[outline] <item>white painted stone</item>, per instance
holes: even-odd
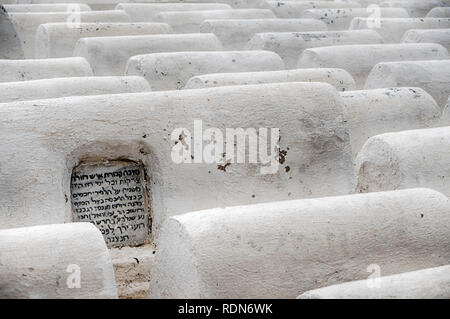
[[[345,112],[349,126],[353,157],[356,158],[356,156],[368,139],[373,136],[389,132],[394,132],[411,129],[427,128],[438,125],[441,114],[441,109],[430,95],[420,88],[412,88],[402,87],[400,88],[393,88],[369,90],[351,91],[341,93],[345,107]]]
[[[404,61],[384,63],[380,63],[374,66],[367,79],[365,87],[367,89],[390,87],[410,86],[419,87],[425,90],[435,99],[439,106],[444,107],[450,94],[450,60],[442,60],[440,61]]]
[[[332,85],[339,91],[348,91],[354,89],[354,80],[345,70],[337,69],[318,68],[316,69],[299,69],[275,71],[244,72],[230,73],[220,73],[200,75],[192,77],[185,86],[185,89],[197,89],[221,86],[240,85],[286,82],[324,82]]]
[[[358,8],[362,6],[356,1],[319,1],[267,1],[268,4],[277,17],[282,18],[300,18],[305,10],[318,8]]]
[[[115,8],[118,3],[213,3],[222,3],[227,4],[234,8],[269,8],[265,0],[78,0],[75,2],[86,4],[90,6],[94,10],[111,10]],[[2,3],[9,4],[23,3],[26,4],[32,2],[36,4],[41,3],[45,4],[54,3],[64,3],[71,2],[68,0],[2,0]]]
[[[373,10],[366,8],[334,8],[332,9],[313,9],[305,10],[301,16],[303,18],[317,19],[323,21],[327,26],[329,30],[344,30],[348,29],[353,18],[358,17],[369,17],[373,16]],[[406,10],[402,8],[380,8],[379,17],[387,18],[391,17],[400,18],[408,18],[409,16]],[[371,18],[365,29],[373,29],[375,25],[375,21]]]
[[[75,48],[74,55],[84,57],[88,60],[93,69],[95,75],[120,75],[124,74],[127,62],[130,57],[141,54],[164,52],[197,51],[214,51],[222,49],[222,45],[215,35],[209,34],[168,34],[164,35],[121,36],[85,38],[80,39]]]
[[[436,7],[432,9],[429,12],[426,17],[435,17],[433,18],[440,17],[445,17],[450,18],[450,7]],[[450,5],[450,2],[449,3]]]
[[[163,34],[171,33],[172,29],[168,24],[160,23],[81,23],[76,28],[70,27],[65,23],[47,23],[39,26],[36,35],[36,57],[40,58],[61,57],[65,57],[72,56],[77,42],[81,38],[94,37],[136,35]]]
[[[125,2],[128,0],[77,0],[75,1],[71,1],[79,4],[87,5],[94,10],[112,10],[116,6],[118,2]],[[2,0],[3,3],[8,4],[15,4],[13,5],[22,4],[26,5],[33,4],[47,5],[52,4],[66,4],[72,2],[67,0]],[[144,2],[147,0],[139,0],[139,2]],[[150,1],[156,1],[152,0]]]
[[[449,199],[438,192],[428,189],[412,189],[403,191],[375,193],[268,203],[256,205],[218,208],[175,216],[168,219],[162,229],[150,282],[150,298],[295,298],[300,293],[324,286],[368,278],[367,266],[378,263],[385,275],[444,265],[448,263],[450,256],[450,237],[448,231],[450,224]]]
[[[411,17],[425,17],[430,10],[435,7],[443,7],[450,6],[450,0],[425,0],[427,1],[421,0],[389,0],[387,1],[381,2],[380,6],[391,7],[401,7],[406,9]]]
[[[0,59],[23,59],[24,57],[20,39],[6,11],[2,5],[0,5]]]
[[[0,136],[7,142],[1,150],[0,191],[0,228],[6,228],[47,223],[63,223],[72,221],[72,207],[70,192],[71,170],[81,162],[126,159],[144,164],[150,186],[150,199],[152,215],[152,236],[157,236],[161,223],[167,216],[202,209],[301,198],[346,194],[353,191],[351,151],[347,125],[343,116],[343,103],[336,89],[325,83],[302,83],[301,82],[222,87],[208,89],[76,97],[8,103],[0,106]],[[268,156],[272,154],[274,173],[266,172],[267,164],[257,163],[229,163],[235,151],[228,151],[220,165],[216,163],[175,163],[170,155],[179,140],[177,130],[172,138],[173,130],[184,127],[194,135],[194,120],[203,120],[203,129],[216,127],[226,136],[226,128],[280,128],[279,152],[268,136],[270,148]],[[194,159],[201,160],[201,156],[196,153],[193,140]],[[188,139],[181,139],[187,144]]]
[[[411,43],[405,43],[403,44],[385,44],[363,45],[350,45],[334,46],[306,49],[299,58],[297,67],[302,68],[315,68],[319,67],[338,68],[344,69],[352,75],[356,83],[358,89],[363,88],[369,73],[376,64],[382,62],[399,61],[408,60],[406,61],[418,60],[449,59],[450,56],[447,50],[439,44]],[[374,87],[365,87],[369,89]]]
[[[130,17],[132,21],[137,22],[148,22],[153,21],[154,17],[160,12],[173,11],[188,11],[211,10],[228,10],[233,8],[230,5],[222,3],[119,3],[115,9],[118,10],[124,10]]]
[[[154,21],[167,23],[172,26],[175,32],[180,33],[188,33],[199,32],[201,24],[206,20],[215,19],[262,19],[275,18],[273,12],[267,9],[234,9],[230,10],[213,10],[191,11],[175,11],[161,12],[154,17]]]
[[[325,287],[309,291],[299,296],[298,299],[450,299],[450,265],[438,267],[425,269],[388,276],[383,276],[378,279],[356,281]]]
[[[64,77],[76,77],[89,76],[93,75],[89,64],[86,59],[74,57],[75,58],[47,59],[6,60],[0,60],[0,82],[7,82],[24,81]]]
[[[82,298],[117,298],[117,291],[111,259],[107,248],[99,231],[92,225],[88,223],[69,223],[0,230],[0,253],[1,257],[0,270],[0,298],[39,298],[63,299]],[[76,281],[79,274],[80,282]]]
[[[375,30],[382,36],[386,43],[396,43],[400,42],[405,32],[411,29],[435,29],[450,28],[450,18],[381,18],[379,21],[380,27]],[[350,28],[351,30],[366,29],[368,24],[373,23],[369,18],[354,18],[351,23]]]
[[[429,187],[450,196],[450,168],[448,164],[450,157],[450,127],[435,128],[405,131],[379,135],[369,139],[360,152],[356,160],[357,192],[368,192],[409,188],[414,187]]]
[[[276,52],[284,60],[287,69],[296,68],[299,57],[304,50],[308,48],[337,45],[354,44],[369,44],[384,43],[381,37],[375,30],[355,30],[351,31],[297,32],[258,33],[249,42],[246,47],[247,49],[258,50],[267,50]]]
[[[125,77],[74,77],[34,80],[30,81],[10,82],[0,83],[0,103],[19,101],[75,96],[94,95],[121,93],[133,93],[138,92],[151,91],[150,84],[142,77],[127,76]]]
[[[256,33],[267,32],[279,32],[298,31],[296,32],[312,31],[327,30],[322,21],[311,19],[221,19],[217,20],[205,20],[200,27],[200,32],[205,33],[214,33],[222,43],[225,49],[243,49],[248,42]]]
[[[111,11],[83,11],[78,13],[56,12],[45,12],[11,13],[10,17],[21,40],[25,56],[25,58],[35,58],[35,35],[40,24],[47,23],[60,22],[73,23],[72,25],[76,22],[75,15],[80,18],[79,22],[129,22],[130,18],[125,12],[117,10]]]
[[[151,85],[154,91],[182,89],[191,77],[198,75],[211,73],[230,72],[271,71],[284,69],[284,63],[278,55],[270,51],[217,51],[213,52],[199,51],[185,52],[158,53],[134,56],[129,60],[125,74],[143,76]]]
[[[448,50],[450,50],[450,28],[445,29],[425,29],[419,30],[421,29],[408,30],[402,38],[401,42],[406,43],[437,43],[442,45]]]
[[[64,3],[50,4],[52,3],[38,4],[31,3],[27,4],[11,4],[9,5],[5,4],[4,6],[7,11],[11,13],[16,12],[62,12],[73,11],[75,8],[80,11],[91,11],[91,8],[87,4],[75,3]]]

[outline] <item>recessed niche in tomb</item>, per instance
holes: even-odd
[[[99,163],[83,163],[73,169],[71,180],[71,193],[73,217],[74,222],[91,222],[100,230],[108,246],[113,247],[141,245],[147,241],[149,233],[149,211],[145,177],[143,166],[131,161],[111,161]]]

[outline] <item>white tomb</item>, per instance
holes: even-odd
[[[200,26],[205,20],[216,19],[262,19],[275,18],[273,12],[267,9],[234,9],[230,10],[214,10],[192,11],[173,11],[161,12],[154,17],[154,21],[167,23],[172,26],[175,32],[180,33],[188,33],[199,32]]]
[[[369,139],[360,152],[356,160],[357,192],[369,192],[402,189],[414,187],[429,187],[450,196],[450,168],[448,164],[450,156],[450,127],[413,130],[377,135]]]
[[[367,268],[376,263],[386,275],[426,268],[447,265],[450,257],[449,215],[450,203],[447,197],[431,189],[412,189],[402,191],[362,194],[336,197],[267,203],[255,205],[218,208],[179,215],[168,218],[162,229],[150,282],[150,298],[295,298],[301,293],[324,286],[368,278]]]
[[[450,50],[450,28],[445,29],[415,29],[406,31],[402,38],[401,42],[406,43],[438,43],[445,47],[448,50]]]
[[[205,33],[214,33],[222,43],[225,49],[243,49],[248,42],[255,34],[263,32],[285,32],[294,31],[301,32],[327,30],[322,21],[311,19],[218,19],[216,20],[205,20],[200,27],[200,32]]]
[[[196,34],[177,34],[155,35],[130,36],[98,37],[86,38],[80,39],[75,48],[74,52],[74,56],[78,56],[85,57],[91,65],[95,75],[123,75],[125,71],[127,62],[130,57],[141,54],[164,52],[197,51],[216,51],[222,49],[222,45],[215,35],[198,33]]]
[[[348,45],[323,47],[307,49],[300,55],[297,66],[299,68],[314,68],[323,67],[344,69],[352,75],[356,83],[358,89],[363,88],[367,77],[372,69],[376,64],[381,62],[423,60],[441,60],[450,58],[448,51],[439,44],[411,43],[406,43],[402,44],[384,44],[362,45]],[[369,89],[374,87],[365,87]]]
[[[371,278],[364,280],[349,282],[317,289],[309,291],[299,296],[298,299],[450,299],[450,265],[440,267],[430,268],[387,276],[382,276],[378,278]]]
[[[46,3],[40,4],[31,3],[27,4],[5,4],[4,7],[8,13],[19,12],[66,12],[71,11],[75,9],[78,11],[91,11],[91,8],[87,4],[77,3]]]
[[[379,27],[374,29],[382,36],[386,43],[397,43],[401,41],[401,39],[405,32],[411,29],[435,29],[450,28],[450,18],[381,18],[379,21]],[[354,18],[351,23],[350,30],[367,29],[368,24],[373,23],[369,18]]]
[[[187,89],[196,89],[222,86],[239,85],[260,84],[267,83],[290,82],[324,82],[332,85],[339,91],[348,91],[354,89],[355,82],[349,73],[342,69],[337,69],[317,68],[315,69],[300,69],[273,71],[245,72],[205,74],[191,77],[184,88]]]
[[[53,298],[70,299],[94,299],[117,298],[117,291],[114,273],[109,252],[99,231],[92,225],[88,223],[70,223],[6,229],[0,230],[0,253],[1,257],[0,270],[0,298],[41,299]]]
[[[444,17],[450,18],[450,7],[436,7],[432,9],[429,12],[426,17],[434,18],[439,17],[446,18]],[[449,4],[450,6],[450,1]]]
[[[301,16],[303,18],[317,19],[325,23],[329,30],[344,30],[348,29],[353,18],[358,17],[369,17],[366,29],[376,29],[376,19],[381,17],[386,18],[392,17],[399,18],[408,18],[409,16],[406,10],[402,8],[380,8],[377,17],[373,18],[373,11],[367,8],[340,8],[338,9],[313,9],[305,10]]]
[[[381,2],[381,6],[390,7],[401,7],[406,9],[411,17],[425,17],[429,11],[435,7],[443,7],[450,6],[450,0],[392,0],[389,0]]]
[[[151,85],[153,90],[172,90],[184,88],[189,79],[194,76],[203,74],[223,72],[270,71],[284,69],[284,63],[278,55],[270,51],[217,51],[213,52],[201,51],[193,51],[191,52],[182,52],[158,53],[134,56],[129,60],[125,74],[143,76]]]
[[[172,33],[172,29],[168,24],[160,23],[106,23],[81,23],[75,28],[71,27],[65,23],[46,23],[39,26],[36,33],[36,41],[35,54],[37,58],[46,58],[65,57],[72,56],[77,42],[81,38],[112,36],[125,36],[138,35],[163,34]]]
[[[44,23],[63,22],[73,27],[77,27],[77,23],[86,22],[129,22],[129,16],[124,11],[115,10],[111,11],[92,11],[70,12],[43,12],[11,13],[10,17],[21,40],[25,56],[25,58],[35,58],[35,38],[36,32],[39,26]]]
[[[151,91],[150,85],[144,78],[132,76],[125,76],[121,77],[77,77],[57,78],[15,82],[8,82],[0,83],[0,103],[19,101],[42,99],[55,98],[73,96],[96,95],[120,93],[130,93]]]
[[[6,228],[47,223],[62,223],[72,221],[71,178],[73,169],[83,163],[97,164],[120,160],[129,160],[143,166],[148,186],[149,211],[152,221],[148,236],[156,236],[162,222],[167,216],[201,209],[291,199],[346,194],[352,192],[352,166],[350,141],[343,113],[343,103],[335,88],[325,83],[302,83],[298,82],[224,87],[207,89],[75,97],[7,103],[3,103],[0,109],[0,135],[9,142],[0,152],[1,170],[0,179],[9,182],[0,184],[0,228]],[[213,141],[218,139],[221,131],[224,140],[214,151],[215,157],[207,156]],[[243,135],[252,139],[246,144],[239,138],[236,144],[225,141]],[[263,146],[258,153],[255,142]],[[201,137],[198,132],[204,132],[204,144]],[[260,139],[254,139],[257,131]],[[193,140],[188,139],[189,131]]]
[[[429,93],[436,101],[442,109],[445,105],[450,94],[450,60],[430,61],[409,61],[387,62],[380,63],[374,66],[367,79],[365,86],[366,89],[389,87],[409,86],[420,87]]]
[[[155,16],[160,12],[173,11],[188,11],[211,10],[229,10],[233,8],[229,5],[224,3],[176,3],[170,2],[164,3],[160,2],[158,3],[120,3],[116,6],[115,10],[124,10],[130,17],[133,22],[148,22],[153,21]]]
[[[276,52],[283,60],[288,69],[296,68],[299,57],[304,50],[308,48],[337,45],[356,44],[371,44],[384,43],[381,37],[375,30],[354,30],[350,31],[326,31],[304,32],[279,32],[261,33],[254,35],[245,48],[253,50],[268,50]]]
[[[345,107],[345,112],[349,126],[352,148],[353,157],[354,159],[365,143],[370,137],[384,133],[400,131],[409,129],[430,128],[428,127],[438,126],[441,114],[441,109],[430,95],[422,89],[413,87],[392,88],[343,92],[341,94]]]
[[[358,8],[362,6],[356,1],[297,1],[266,1],[270,7],[277,17],[282,18],[297,18],[301,17],[305,10],[318,8]]]
[[[73,77],[92,76],[93,74],[90,66],[86,59],[77,57],[72,58],[44,59],[7,60],[7,59],[0,60],[0,82],[7,82],[24,81],[63,77]]]

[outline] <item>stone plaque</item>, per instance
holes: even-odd
[[[108,246],[112,247],[125,246],[135,246],[146,242],[149,232],[148,202],[147,201],[143,167],[135,162],[127,161],[113,161],[104,163],[85,163],[74,168],[71,178],[71,193],[73,216],[74,221],[93,223],[102,233]]]

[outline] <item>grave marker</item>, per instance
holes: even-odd
[[[433,60],[444,60],[450,58],[448,51],[442,46],[438,44],[417,43],[404,43],[400,44],[345,45],[337,46],[332,46],[306,49],[300,56],[297,65],[298,68],[319,68],[323,67],[334,68],[341,68],[349,72],[353,77],[356,83],[356,87],[360,89],[364,87],[367,77],[372,69],[376,64],[381,62],[402,61]],[[365,87],[368,89],[373,87]]]
[[[268,50],[276,53],[285,61],[286,68],[291,69],[296,68],[299,56],[305,49],[317,47],[337,45],[360,44],[369,44],[384,43],[381,37],[375,30],[355,30],[351,31],[326,31],[304,32],[279,32],[259,33],[253,36],[246,46],[247,49],[254,50]]]
[[[136,246],[148,242],[149,228],[149,205],[147,195],[145,175],[143,167],[134,162],[112,161],[105,163],[84,163],[73,169],[71,180],[71,198],[74,221],[91,222],[100,230],[108,246],[114,247],[127,246]]]

